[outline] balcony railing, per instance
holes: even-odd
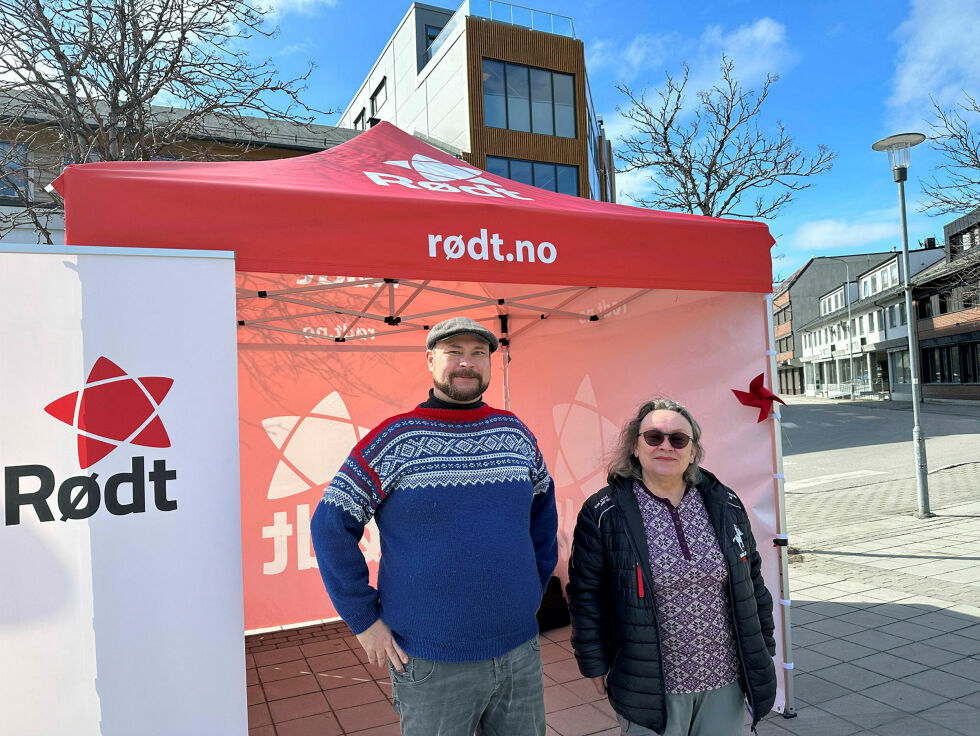
[[[573,20],[569,17],[497,0],[464,0],[459,6],[440,32],[425,51],[425,62],[428,63],[467,16],[481,18],[549,33],[575,38]]]

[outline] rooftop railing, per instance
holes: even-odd
[[[431,60],[445,42],[466,17],[470,16],[522,27],[534,30],[575,38],[573,20],[569,17],[497,0],[464,0],[459,6],[443,28],[425,51],[425,62]]]

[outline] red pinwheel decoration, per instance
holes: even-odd
[[[762,422],[768,417],[772,410],[772,405],[774,401],[785,405],[785,402],[763,385],[764,373],[761,373],[750,382],[748,392],[732,389],[739,402],[743,405],[760,408],[760,413],[757,422]]]

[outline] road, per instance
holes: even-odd
[[[884,408],[895,405],[882,402],[881,407],[866,403],[854,405],[789,396],[787,406],[782,408],[784,461],[787,493],[795,494],[857,486],[915,477],[911,440],[913,417],[909,409]],[[980,461],[980,409],[925,405],[921,414],[922,427],[926,437],[926,452],[930,471],[962,463]]]

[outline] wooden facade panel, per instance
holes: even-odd
[[[579,196],[589,196],[587,103],[585,75],[584,45],[579,40],[470,17],[466,27],[471,144],[468,160],[475,166],[486,168],[487,155],[573,165],[579,168]],[[486,127],[484,121],[482,57],[572,74],[575,78],[576,139]]]

